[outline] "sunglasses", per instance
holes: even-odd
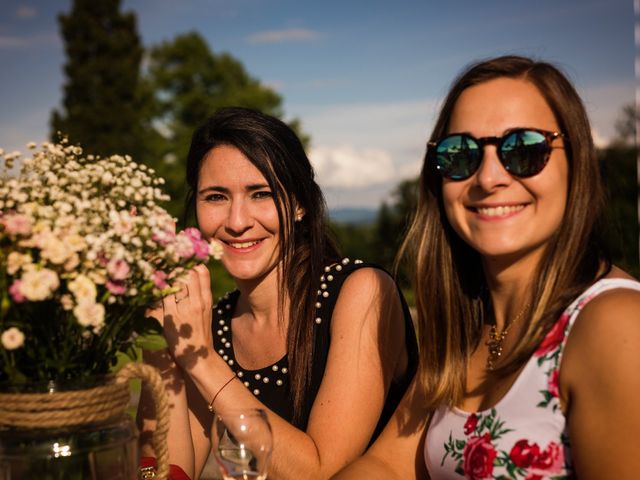
[[[552,147],[550,143],[558,137],[567,138],[563,133],[529,128],[517,128],[509,131],[500,137],[493,136],[476,138],[466,133],[456,133],[448,135],[435,142],[428,142],[428,155],[435,163],[435,167],[444,178],[455,180],[464,180],[472,176],[479,169],[484,153],[484,145],[494,145],[497,149],[497,155],[504,168],[511,174],[518,177],[530,177],[539,173],[546,166],[552,148],[563,148],[562,146]]]

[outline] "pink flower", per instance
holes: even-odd
[[[154,284],[157,288],[162,289],[166,288],[170,285],[166,282],[167,274],[164,272],[159,270],[155,270],[152,275],[152,279],[154,283]]]
[[[515,443],[509,454],[510,458],[515,465],[520,468],[529,468],[537,459],[540,452],[539,446],[535,443],[531,444],[525,439],[521,439]]]
[[[6,232],[10,235],[21,235],[26,236],[31,233],[31,223],[28,217],[24,215],[15,213],[11,213],[4,216],[0,217],[0,222],[4,227]]]
[[[174,240],[176,235],[173,231],[163,230],[152,233],[152,240],[161,245],[166,246]]]
[[[470,437],[463,451],[464,464],[463,465],[464,473],[469,480],[479,480],[492,478],[493,468],[493,463],[497,455],[497,453],[491,442],[490,434],[486,433],[483,435]]]
[[[20,290],[21,280],[15,280],[9,288],[8,291],[14,301],[14,302],[19,303],[23,302],[27,299],[25,297]]]
[[[194,249],[192,240],[182,232],[176,237],[175,248],[176,252],[178,256],[182,259],[188,259],[194,256]]]
[[[202,238],[201,232],[197,229],[192,227],[184,230],[184,234],[190,239],[193,249],[194,255],[197,259],[202,260],[206,260],[208,257],[210,248],[208,242]]]
[[[106,287],[112,294],[117,295],[121,295],[125,293],[126,291],[126,285],[121,281],[116,281],[110,280],[106,282]]]
[[[476,428],[478,422],[478,418],[476,414],[472,413],[468,418],[464,425],[464,435],[468,435],[474,432]]]
[[[564,452],[562,446],[555,442],[550,442],[545,450],[541,452],[537,459],[533,462],[532,467],[537,471],[534,473],[540,473],[544,474],[553,473],[561,473],[564,467]]]
[[[554,369],[551,373],[548,380],[548,390],[550,394],[554,397],[559,397],[559,369]]]
[[[552,327],[546,335],[537,349],[534,354],[536,357],[540,357],[552,351],[563,341],[565,334],[565,330],[569,320],[569,315],[563,314],[557,322]]]
[[[121,259],[113,259],[108,263],[107,267],[107,271],[112,280],[120,281],[126,279],[130,272],[130,268],[127,262]]]

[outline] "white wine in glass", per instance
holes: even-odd
[[[212,451],[224,480],[263,480],[267,478],[267,471],[272,449],[272,434],[265,410],[260,409],[238,409],[226,411],[221,414],[215,413],[212,428]]]

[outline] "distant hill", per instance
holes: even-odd
[[[342,208],[338,209],[329,209],[329,216],[332,221],[337,223],[360,224],[370,224],[374,222],[378,213],[376,209],[364,208]]]

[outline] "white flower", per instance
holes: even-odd
[[[21,278],[20,291],[27,300],[36,301],[40,301],[49,298],[59,285],[59,278],[55,271],[44,268],[39,270],[31,270],[24,273]]]
[[[60,303],[64,310],[68,311],[72,309],[74,304],[73,302],[73,298],[68,294],[63,294],[60,298]]]
[[[223,254],[223,249],[222,245],[218,242],[214,240],[213,239],[210,243],[209,253],[215,260],[219,260],[222,258]]]
[[[30,254],[23,254],[13,251],[8,254],[7,260],[7,272],[10,276],[14,274],[24,266],[32,263],[32,258]]]
[[[80,301],[73,310],[73,313],[79,324],[86,327],[90,326],[100,328],[104,325],[105,307],[101,304],[94,301]]]
[[[6,350],[13,350],[22,347],[24,343],[25,337],[22,331],[15,327],[11,327],[4,331],[1,336],[0,339],[3,346]]]
[[[97,293],[96,285],[90,278],[82,274],[78,274],[75,279],[68,283],[68,289],[75,297],[78,303],[90,301],[95,301]]]
[[[68,245],[49,232],[48,232],[40,238],[40,245],[42,257],[49,260],[55,264],[63,264],[73,252],[73,251],[68,248]]]
[[[72,234],[65,237],[65,242],[72,251],[76,252],[80,252],[85,248],[87,244],[84,238],[77,234]]]

